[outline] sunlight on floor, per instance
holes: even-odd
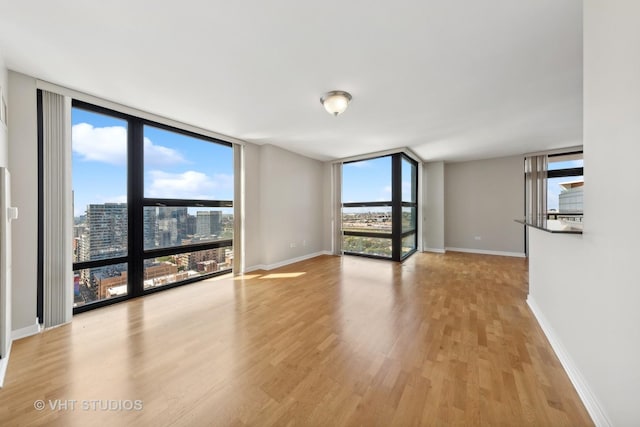
[[[248,280],[258,278],[262,275],[259,274],[243,274],[245,275],[240,275],[233,278],[233,280]]]
[[[275,273],[262,276],[261,279],[273,279],[290,278],[294,278],[299,277],[307,273],[303,272],[297,272],[295,273]]]

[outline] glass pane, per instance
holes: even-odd
[[[343,236],[343,251],[371,255],[386,257],[392,257],[392,243],[391,239],[385,238],[359,237],[360,236]]]
[[[146,125],[144,129],[144,197],[149,198],[193,199],[208,200],[233,200],[233,151],[231,147],[206,140]]]
[[[127,195],[127,121],[73,107],[72,112],[72,171],[74,230],[73,262],[104,259],[127,255]]]
[[[402,207],[402,230],[403,232],[417,229],[416,228],[416,207]]]
[[[187,245],[198,243],[233,239],[233,208],[185,207],[145,207],[143,220],[144,240],[144,249],[150,249]]]
[[[226,247],[179,254],[145,260],[144,265],[144,290],[167,285],[217,272],[228,270],[232,269],[233,257],[233,247]]]
[[[127,263],[122,263],[102,267],[78,270],[74,271],[74,307],[80,306],[114,297],[127,295]]]
[[[416,234],[412,234],[407,236],[402,239],[402,248],[401,252],[403,256],[410,252],[416,248]]]
[[[369,232],[392,233],[391,207],[358,207],[354,208],[342,208],[343,222],[343,230],[352,231]]]
[[[342,203],[359,202],[391,201],[391,156],[384,157],[343,164],[342,174],[343,176],[342,197]]]
[[[416,202],[417,169],[415,164],[403,157],[402,160],[402,202]]]
[[[560,228],[568,226],[581,229],[583,225],[583,201],[584,181],[583,176],[578,176],[574,177],[569,177],[551,178],[547,180],[547,228]]]

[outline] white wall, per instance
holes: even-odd
[[[547,323],[559,346],[563,348],[577,373],[574,377],[584,380],[583,395],[593,398],[587,403],[599,425],[640,426],[640,406],[637,398],[640,381],[640,273],[638,266],[640,232],[636,219],[640,207],[640,192],[638,185],[638,159],[640,155],[640,37],[640,2],[620,0],[586,0],[584,4],[584,153],[585,174],[584,205],[585,218],[584,233],[581,238],[543,234],[533,229],[530,234],[530,299]]]
[[[333,192],[332,188],[333,184],[332,173],[333,175],[333,166],[331,162],[325,162],[323,166],[323,193],[324,191],[323,200],[323,214],[322,218],[323,224],[323,249],[326,251],[333,251],[333,237],[334,233],[333,226],[333,200],[332,198]]]
[[[325,220],[324,216],[325,194],[324,186],[325,178],[324,163],[269,145],[259,146],[259,171],[256,178],[255,174],[247,178],[246,186],[259,195],[259,210],[250,211],[248,206],[246,210],[247,223],[252,221],[255,226],[256,215],[259,222],[259,244],[247,244],[246,265],[247,270],[257,267],[271,267],[295,259],[328,250],[325,246]],[[247,230],[246,240],[253,238]]]
[[[256,214],[260,212],[261,207],[260,202],[260,146],[252,144],[246,144],[244,152],[245,156],[244,160],[245,164],[245,221],[244,225],[245,231],[245,246],[244,250],[245,256],[245,269],[254,266],[262,264],[262,248],[260,215]]]
[[[424,204],[423,249],[426,251],[433,251],[440,252],[445,250],[445,220],[444,197],[444,171],[445,167],[443,162],[432,162],[424,164],[423,183],[422,182]]]
[[[0,361],[0,386],[2,386],[4,375],[6,371],[6,359],[9,347],[11,336],[12,327],[11,316],[11,279],[9,276],[7,281],[0,279],[0,316],[0,358],[4,358],[5,360]],[[4,167],[8,166],[8,130],[6,125],[0,122],[0,167]],[[0,53],[0,88],[6,101],[8,97],[8,83],[7,70],[1,52]],[[5,264],[6,261],[10,260],[4,250],[4,236],[0,236],[2,243],[0,251],[0,257],[2,257],[0,264]]]
[[[522,156],[509,157],[456,163],[445,164],[444,198],[445,202],[445,247],[492,253],[491,252],[513,255],[524,255],[524,227],[514,222],[515,219],[521,219],[524,214],[524,161]]]
[[[13,314],[13,331],[34,326],[37,313],[37,216],[38,178],[36,88],[36,80],[30,77],[9,71],[9,168],[12,174],[12,203],[19,209],[19,219],[13,222],[12,256],[13,266],[12,312]]]
[[[8,166],[8,130],[6,125],[0,122],[0,167],[4,167]],[[6,68],[4,60],[0,51],[0,87],[6,102],[8,102],[8,72]]]

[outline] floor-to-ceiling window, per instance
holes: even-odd
[[[417,250],[417,215],[418,211],[417,204],[417,163],[405,156],[401,156],[401,203],[402,209],[401,256],[405,257]]]
[[[128,231],[129,213],[127,196],[128,192],[128,174],[127,170],[128,156],[127,147],[128,121],[122,117],[84,109],[74,108],[72,112],[72,169],[74,222],[73,227],[74,299],[74,307],[118,296],[128,295],[127,278],[129,263],[129,238]]]
[[[417,247],[417,162],[402,153],[374,158],[343,163],[342,172],[342,249],[343,253],[389,259],[399,261],[416,251]]]
[[[74,208],[73,233],[74,308],[76,312],[230,271],[233,259],[233,150],[231,144],[74,100],[72,112],[72,180]]]
[[[144,265],[144,288],[148,289],[231,269],[233,250],[233,152],[229,146],[209,142],[199,138],[152,126],[144,125],[144,204],[143,215]]]

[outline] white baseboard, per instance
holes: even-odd
[[[11,343],[9,343],[9,344],[6,356],[5,356],[1,359],[0,360],[0,390],[4,385],[4,381],[9,361],[10,354],[11,352]]]
[[[514,252],[496,251],[490,250],[472,249],[464,248],[446,247],[445,250],[447,251],[460,252],[481,254],[503,256],[525,258],[526,256],[525,252]]]
[[[323,255],[332,255],[332,251],[320,251],[317,252],[290,259],[271,264],[261,264],[252,266],[245,269],[245,273],[247,273],[258,270],[263,270],[267,271],[282,267],[291,264],[313,258]]]
[[[610,427],[612,424],[604,411],[602,406],[588,385],[588,384],[551,326],[539,308],[532,296],[527,297],[527,303],[557,356],[577,392],[596,426],[601,427]]]
[[[442,254],[446,253],[445,249],[437,248],[423,248],[423,252],[429,252],[438,253],[442,253]]]
[[[265,266],[263,264],[260,264],[245,268],[244,273],[248,273],[259,270],[265,270]]]
[[[11,337],[12,341],[27,337],[38,333],[42,330],[41,326],[36,318],[36,321],[34,325],[32,325],[12,331],[12,335]]]

